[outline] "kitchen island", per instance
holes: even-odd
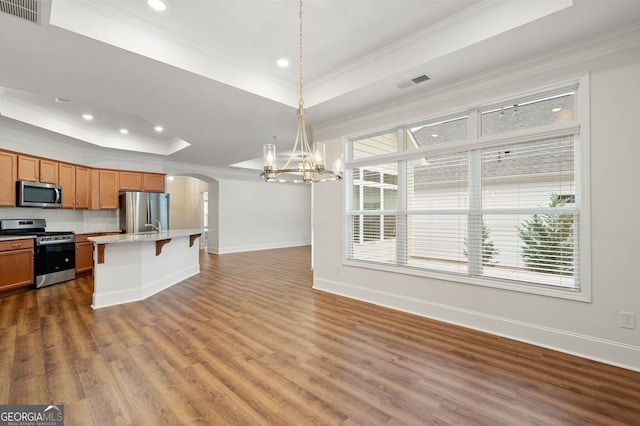
[[[198,239],[203,231],[199,229],[178,229],[159,232],[114,235],[88,238],[94,245],[94,289],[92,306],[94,309],[136,301],[145,299],[200,272]]]

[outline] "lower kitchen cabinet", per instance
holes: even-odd
[[[118,232],[101,232],[99,233],[77,234],[75,237],[75,243],[76,247],[75,254],[76,275],[92,274],[93,270],[93,243],[87,240],[88,238],[108,235],[119,234]]]
[[[28,286],[34,283],[34,239],[22,239],[20,240],[0,241],[0,272],[0,292]]]
[[[86,234],[76,235],[75,240],[76,247],[75,254],[76,258],[75,259],[76,274],[91,273],[93,268],[93,243],[86,240],[90,237],[105,235],[102,233],[95,233],[93,234]]]

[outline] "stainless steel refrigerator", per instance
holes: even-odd
[[[123,192],[119,196],[120,229],[125,233],[135,233],[155,231],[165,231],[169,229],[169,209],[170,197],[168,193]]]

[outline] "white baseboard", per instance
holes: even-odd
[[[419,299],[411,298],[390,293],[377,291],[362,287],[329,280],[315,278],[313,288],[319,290],[425,317],[504,337],[569,354],[640,372],[640,346],[630,345],[590,336],[524,322]]]
[[[207,252],[214,254],[226,254],[244,252],[285,248],[303,246],[309,245],[312,243],[309,241],[291,241],[287,242],[281,242],[260,244],[246,245],[241,246],[219,247],[213,247],[211,246],[207,247]]]

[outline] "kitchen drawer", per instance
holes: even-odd
[[[23,249],[33,249],[34,245],[34,239],[19,239],[21,240],[16,240],[0,241],[0,251],[18,250]]]

